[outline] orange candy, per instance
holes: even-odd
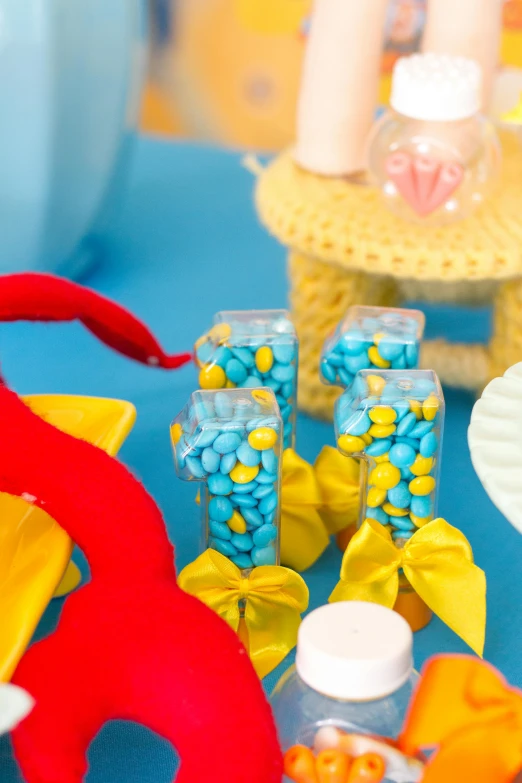
[[[380,783],[384,778],[386,771],[386,764],[382,757],[375,753],[368,753],[362,755],[354,760],[351,770],[346,783]]]
[[[316,773],[315,758],[313,753],[310,749],[300,745],[297,745],[290,748],[286,753],[284,757],[284,771],[287,776],[296,783],[320,783]]]
[[[320,752],[316,759],[316,764],[317,778],[319,783],[347,783],[351,762],[350,758],[344,753],[335,749],[330,749]]]

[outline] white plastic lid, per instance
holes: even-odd
[[[381,698],[399,689],[408,679],[413,669],[412,651],[413,635],[409,625],[402,617],[393,611],[377,604],[347,600],[323,606],[310,613],[303,621],[299,629],[296,662],[296,669],[302,680],[313,689],[332,698],[357,701]]]
[[[480,111],[482,96],[482,73],[480,65],[473,60],[461,57],[429,53],[400,58],[395,64],[392,83],[391,105],[394,110],[406,116],[416,119],[430,121],[453,121],[469,117]]]

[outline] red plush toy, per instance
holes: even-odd
[[[173,552],[159,510],[151,497],[125,467],[95,447],[62,433],[33,414],[12,391],[0,382],[0,491],[33,499],[35,504],[47,511],[83,550],[91,567],[92,581],[67,599],[56,633],[30,648],[18,668],[13,681],[28,691],[36,701],[35,709],[14,733],[14,751],[27,783],[80,783],[86,771],[86,749],[103,724],[112,719],[130,719],[144,724],[174,744],[182,759],[176,783],[281,783],[282,761],[271,711],[243,646],[228,626],[203,604],[180,590],[176,583]],[[124,309],[83,288],[50,276],[32,274],[0,278],[0,320],[81,320],[90,330],[114,348],[141,361],[165,367],[179,366],[191,356],[167,357],[148,330]]]

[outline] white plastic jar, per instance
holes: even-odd
[[[493,124],[481,114],[482,76],[479,64],[466,58],[434,54],[416,54],[398,60],[394,68],[390,108],[376,124],[370,135],[368,151],[368,166],[372,180],[379,187],[388,207],[402,218],[431,225],[439,225],[464,218],[482,204],[491,188],[499,169],[501,154],[499,141]]]
[[[330,604],[319,608],[308,615],[300,627],[295,665],[285,673],[273,691],[271,701],[283,752],[299,744],[313,749],[315,753],[332,748],[344,751],[352,757],[372,752],[386,754],[386,776],[382,779],[388,783],[412,783],[421,779],[422,762],[404,757],[397,749],[376,742],[373,737],[395,739],[399,736],[418,676],[413,667],[412,651],[413,637],[409,624],[395,612],[379,605],[365,602],[350,601]]]

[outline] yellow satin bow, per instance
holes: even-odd
[[[215,550],[208,549],[184,569],[178,576],[178,584],[185,591],[197,597],[218,614],[244,641],[257,674],[261,678],[270,673],[296,645],[298,628],[301,622],[301,615],[308,607],[309,596],[308,589],[303,579],[292,570],[279,566],[257,566],[248,577],[243,578],[238,567]],[[244,614],[245,636],[240,626],[242,621],[239,605],[240,600],[245,602]]]
[[[399,591],[399,570],[402,569],[411,586],[430,608],[477,653],[482,656],[485,638],[486,608],[486,581],[484,572],[473,563],[473,556],[470,544],[462,533],[442,519],[436,519],[418,530],[401,550],[396,547],[388,530],[374,520],[367,519],[351,541],[343,558],[340,580],[330,597],[329,601],[356,600],[374,602],[393,608]]]
[[[353,458],[344,456],[336,449],[326,445],[321,451],[315,463],[315,472],[322,500],[319,512],[329,534],[334,535],[349,526],[356,523],[358,518],[360,502],[360,462]]]
[[[281,497],[281,562],[300,573],[313,565],[329,544],[329,537],[318,510],[323,502],[313,467],[291,449],[286,449],[283,454]]]

